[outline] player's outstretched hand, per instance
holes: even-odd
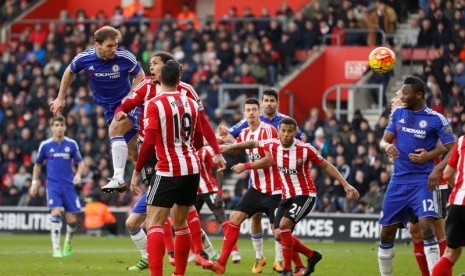
[[[347,185],[344,189],[346,193],[346,197],[349,199],[359,199],[360,196],[358,191],[352,186],[351,185]]]
[[[118,121],[125,120],[123,119],[127,118],[127,114],[125,112],[121,111],[120,111],[116,113],[114,117],[115,120]]]
[[[231,171],[232,169],[235,173],[239,174],[245,171],[245,167],[243,163],[239,163],[231,167]]]
[[[220,171],[224,171],[222,170],[226,169],[226,161],[222,155],[223,154],[218,154],[213,157],[213,161],[217,164],[219,172]]]
[[[56,99],[52,101],[49,104],[50,110],[56,117],[56,115],[60,115],[62,112],[62,111],[66,104],[65,99],[57,98]]]
[[[139,184],[141,176],[140,177],[140,172],[138,172],[135,170],[134,169],[132,176],[130,187],[130,191],[135,195],[138,195],[139,193]]]
[[[411,161],[414,163],[423,163],[431,159],[429,155],[427,150],[423,148],[422,148],[414,150],[417,153],[410,153],[409,156],[410,161]]]
[[[224,125],[219,125],[218,130],[218,135],[223,138],[227,136],[229,133],[229,129]]]

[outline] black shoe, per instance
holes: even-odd
[[[283,270],[280,274],[280,276],[293,276],[293,272],[290,270]]]
[[[307,261],[307,267],[304,273],[304,276],[308,276],[312,274],[310,273],[313,273],[316,265],[322,258],[322,256],[319,252],[315,251],[314,252],[313,256],[309,259]]]

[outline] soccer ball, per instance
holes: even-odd
[[[390,49],[386,47],[377,47],[371,51],[368,58],[369,64],[369,65],[373,71],[382,74],[386,73],[392,70],[396,62],[396,58],[394,52]]]

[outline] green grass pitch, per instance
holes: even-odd
[[[76,236],[73,241],[74,252],[72,256],[64,258],[51,258],[51,244],[49,235],[0,234],[0,275],[22,276],[31,275],[37,276],[62,275],[109,275],[113,276],[122,275],[149,275],[149,271],[135,272],[126,271],[126,267],[135,264],[140,256],[129,237],[121,236],[113,238],[103,237]],[[377,243],[340,242],[334,243],[328,243],[307,241],[306,243],[323,254],[323,260],[317,265],[316,270],[312,275],[348,275],[359,276],[379,275],[377,261]],[[394,275],[420,275],[412,251],[412,246],[398,243],[396,247],[396,254],[394,262]],[[242,257],[241,264],[228,263],[226,275],[252,275],[251,270],[255,256],[250,239],[241,239],[238,244]],[[268,261],[262,275],[276,275],[271,268],[274,257],[274,245],[272,241],[265,241],[265,255]],[[213,272],[201,269],[190,262],[188,266],[186,275],[215,275]],[[454,276],[465,272],[465,256],[454,266]],[[165,275],[171,275],[173,269],[165,258]],[[211,240],[218,251],[221,245],[221,240]]]

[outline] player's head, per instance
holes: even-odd
[[[279,138],[283,147],[287,148],[291,146],[293,142],[296,135],[298,126],[297,127],[297,123],[294,118],[289,117],[285,117],[280,121],[278,126],[279,130],[278,129]]]
[[[424,105],[424,102],[426,90],[426,86],[423,80],[415,76],[409,76],[405,79],[400,91],[400,97],[406,108],[411,109],[415,109]]]
[[[61,115],[58,115],[52,118],[51,129],[52,133],[55,138],[60,138],[64,137],[64,134],[66,130],[66,121],[65,117]]]
[[[111,59],[115,57],[117,48],[119,43],[121,39],[121,35],[120,31],[110,26],[104,26],[95,31],[94,36],[95,45],[97,53],[99,57],[105,60]]]
[[[176,87],[176,86],[179,82],[181,75],[182,70],[181,69],[181,65],[175,60],[169,60],[162,66],[160,74],[160,80],[163,85],[171,87]]]
[[[245,100],[244,105],[243,111],[244,113],[244,117],[250,125],[251,124],[258,124],[260,121],[260,106],[259,101],[255,98],[249,98]]]
[[[267,89],[263,92],[262,99],[262,103],[263,113],[269,117],[270,117],[274,116],[277,112],[278,103],[279,103],[278,93],[276,90],[272,89]]]
[[[151,56],[150,63],[150,72],[152,77],[154,81],[159,81],[160,74],[162,66],[167,62],[170,60],[175,60],[174,56],[171,54],[167,52],[163,51],[159,51],[155,53]]]

